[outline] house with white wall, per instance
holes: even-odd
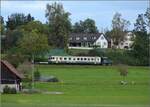
[[[132,46],[134,42],[135,34],[131,32],[127,32],[127,34],[125,36],[124,41],[120,42],[118,46],[119,49],[131,49],[131,45]]]
[[[89,34],[91,33],[83,33],[77,34],[79,33],[72,33],[74,34],[70,34],[68,40],[69,41],[68,46],[69,49],[92,49],[96,47],[99,48],[108,48],[109,43],[107,39],[106,38],[103,33]]]

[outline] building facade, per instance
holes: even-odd
[[[118,46],[119,49],[129,49],[130,50],[134,42],[135,34],[131,33],[133,32],[128,32],[125,36],[125,37],[124,41],[120,42]]]
[[[105,34],[100,33],[94,34],[86,34],[88,33],[78,34],[74,33],[74,34],[69,35],[69,39],[68,42],[69,40],[68,47],[70,49],[93,49],[94,47],[101,48],[108,48],[109,43],[108,42],[108,41],[104,35]]]
[[[9,62],[2,60],[1,61],[1,71],[0,82],[1,80],[0,92],[3,92],[3,89],[6,85],[11,88],[15,88],[17,91],[20,91],[22,86],[21,87],[22,83],[21,85],[22,78],[24,78],[24,76],[17,71]]]

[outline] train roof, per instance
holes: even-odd
[[[68,56],[70,55],[66,56],[61,56],[55,55],[51,55],[48,57],[100,57],[98,56]]]

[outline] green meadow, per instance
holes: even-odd
[[[61,94],[47,94],[43,93],[37,94],[24,94],[8,95],[10,94],[1,95],[1,106],[4,107],[149,107],[150,105],[150,71],[148,67],[128,67],[128,75],[125,80],[129,81],[127,85],[120,85],[120,81],[124,79],[120,75],[115,66],[102,66],[82,65],[37,65],[42,76],[54,76],[56,77],[61,81],[57,83],[48,83],[36,82],[35,84],[35,88],[42,90],[44,92],[61,92]],[[134,84],[131,83],[134,81]]]

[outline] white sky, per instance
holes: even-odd
[[[133,29],[133,22],[134,24],[138,14],[145,13],[146,9],[148,6],[148,0],[143,0],[139,1],[58,1],[63,4],[65,10],[71,13],[71,14],[70,18],[72,23],[74,23],[80,20],[83,20],[87,18],[91,18],[94,19],[99,30],[100,30],[103,28],[111,28],[111,21],[113,17],[113,15],[117,12],[121,13],[123,18],[130,21],[131,23],[130,29]],[[46,21],[45,14],[46,4],[48,3],[50,4],[54,2],[55,1],[1,1],[1,15],[5,18],[3,19],[7,20],[7,17],[13,13],[22,13],[26,14],[30,13],[31,15],[35,17],[36,20],[39,20],[43,22],[44,24]]]

